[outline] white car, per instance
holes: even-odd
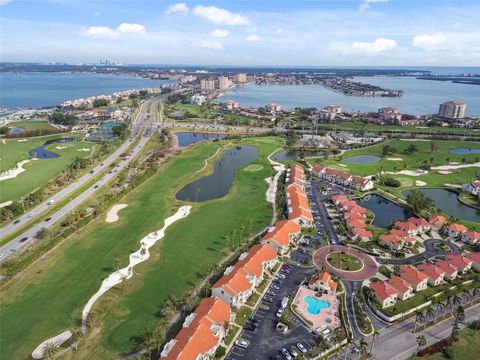
[[[29,214],[28,217],[31,218],[36,214],[33,212]]]
[[[284,309],[281,308],[277,310],[276,315],[277,318],[281,318],[281,317],[283,313]]]
[[[239,346],[240,347],[245,349],[249,346],[250,342],[247,340],[243,339],[239,339],[235,341],[235,345]]]
[[[47,203],[47,205],[51,205],[56,201],[52,199],[53,200],[49,200]]]
[[[285,279],[286,277],[284,274],[278,273],[276,276],[281,279]]]
[[[299,343],[296,344],[297,348],[304,354],[306,354],[308,352],[306,348],[303,344],[299,342]]]
[[[284,357],[288,360],[292,360],[292,356],[290,354],[287,349],[283,348],[282,348],[281,352]]]

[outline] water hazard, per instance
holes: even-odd
[[[212,174],[203,178],[193,181],[181,189],[176,195],[177,200],[188,201],[201,202],[223,197],[229,192],[233,183],[235,172],[239,169],[247,165],[258,158],[258,151],[256,147],[248,146],[237,146],[224,154],[220,160],[216,163]]]

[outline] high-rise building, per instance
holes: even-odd
[[[226,91],[230,86],[230,80],[227,78],[229,77],[221,76],[219,77],[218,78],[218,87],[219,91]]]
[[[202,79],[200,82],[201,92],[204,93],[209,93],[215,91],[215,81],[210,79]]]
[[[234,80],[235,83],[246,83],[247,81],[247,75],[244,73],[239,73],[235,75]]]
[[[466,104],[462,102],[454,101],[448,101],[441,104],[440,104],[438,112],[438,116],[450,119],[455,119],[464,118],[466,109]]]

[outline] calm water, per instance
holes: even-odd
[[[413,77],[356,77],[355,80],[385,87],[404,90],[404,95],[398,98],[376,97],[355,97],[332,91],[320,85],[297,85],[285,86],[279,85],[269,86],[252,84],[234,89],[224,96],[220,97],[217,101],[234,100],[245,106],[260,107],[271,102],[277,103],[285,108],[304,107],[321,107],[331,104],[338,104],[348,111],[375,111],[379,108],[389,106],[397,107],[401,112],[415,115],[436,113],[440,103],[450,100],[464,101],[467,105],[467,114],[476,116],[480,116],[480,86],[476,85],[455,84],[450,82],[418,80]]]
[[[245,166],[254,160],[258,158],[258,152],[257,148],[250,146],[239,146],[225,153],[219,161],[215,165],[213,173],[206,177],[197,180],[187,185],[176,194],[176,198],[180,200],[201,202],[223,197],[229,192],[233,182],[236,170]]]
[[[386,228],[392,225],[395,221],[399,220],[403,220],[408,218],[415,215],[414,214],[400,206],[387,199],[382,196],[375,194],[369,194],[357,200],[360,206],[364,207],[373,212],[375,216],[372,224],[380,228]]]
[[[178,139],[178,142],[181,147],[185,147],[195,143],[200,142],[206,140],[215,139],[219,139],[228,136],[224,134],[204,133],[181,132],[177,132],[175,133]]]
[[[298,159],[302,157],[318,157],[323,156],[324,153],[320,151],[303,151],[303,152],[295,150],[296,151],[291,151],[289,152],[285,151],[281,151],[275,154],[273,158],[274,160],[279,161],[293,161]]]
[[[458,199],[458,195],[454,191],[450,191],[446,189],[437,189],[416,189],[422,192],[434,201],[436,207],[446,214],[464,220],[475,222],[480,222],[480,211],[473,208],[465,205],[461,203]],[[403,191],[402,195],[406,196],[409,191]]]
[[[36,148],[31,150],[28,152],[29,156],[33,157],[35,155],[36,158],[43,159],[47,159],[60,157],[60,155],[58,154],[45,149],[45,147],[53,143],[60,143],[73,142],[78,140],[75,138],[58,138],[60,139],[55,139],[49,140],[42,145]]]
[[[129,76],[102,75],[69,73],[0,73],[0,107],[15,109],[21,107],[38,108],[57,105],[63,101],[78,98],[84,98],[97,95],[110,94],[119,91],[152,87],[157,87],[167,82],[164,80],[152,80]]]
[[[480,148],[455,148],[457,149],[453,149],[449,150],[449,152],[454,154],[461,155],[472,154],[476,154],[480,153]]]
[[[345,161],[349,163],[356,164],[369,164],[378,162],[381,158],[379,156],[371,155],[356,155],[358,156],[354,156],[346,158]]]

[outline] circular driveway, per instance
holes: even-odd
[[[313,263],[319,268],[336,275],[344,280],[355,281],[362,281],[375,275],[377,271],[377,266],[374,260],[368,255],[360,251],[350,247],[335,245],[324,247],[317,250],[313,255]],[[331,266],[327,260],[327,256],[334,252],[343,252],[358,257],[363,263],[363,269],[356,271],[343,271],[335,267]]]

